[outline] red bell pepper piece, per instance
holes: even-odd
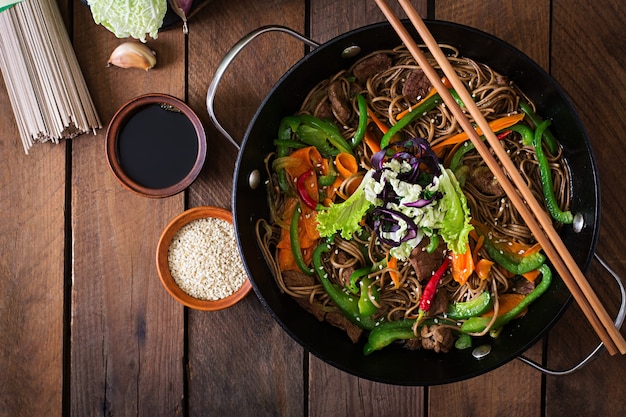
[[[312,174],[313,176],[313,171],[310,170],[303,173],[297,180],[296,186],[298,194],[303,203],[308,207],[313,210],[315,210],[317,205],[317,201],[311,197],[307,189],[306,188],[307,180]]]

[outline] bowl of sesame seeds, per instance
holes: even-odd
[[[157,246],[156,257],[157,270],[161,281],[165,288],[172,297],[185,306],[198,310],[213,311],[225,309],[233,305],[245,297],[252,287],[246,273],[236,244],[235,233],[232,221],[232,213],[222,208],[206,206],[202,206],[189,209],[176,216],[166,227],[162,233]]]

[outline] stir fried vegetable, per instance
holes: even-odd
[[[374,85],[358,90],[355,77],[329,83],[326,102],[318,101],[297,115],[284,117],[279,128],[268,187],[272,188],[273,220],[262,243],[275,251],[277,281],[283,289],[321,318],[338,313],[348,324],[332,322],[350,333],[348,323],[368,336],[363,351],[367,355],[399,340],[410,346],[445,352],[454,345],[459,349],[470,347],[474,336],[488,333],[496,338],[502,326],[522,315],[533,301],[545,293],[552,276],[541,248],[527,233],[507,205],[507,198],[464,133],[452,122],[446,131],[441,120],[449,117],[435,89],[423,90],[411,105],[399,100],[405,110],[384,112],[371,96]],[[565,200],[554,195],[551,160],[560,158],[558,144],[548,130],[550,121],[543,121],[523,99],[504,101],[517,107],[491,115],[489,124],[503,145],[525,155],[529,180],[543,190],[546,210],[560,223],[569,223],[571,213],[559,207]],[[287,272],[306,277],[301,284],[287,283]],[[428,134],[418,135],[424,129],[436,129]],[[494,91],[500,91],[504,84],[497,83]],[[516,228],[514,233],[507,230],[509,223]],[[280,230],[280,238],[274,238],[274,230]]]

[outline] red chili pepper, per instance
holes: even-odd
[[[500,140],[501,140],[505,139],[508,135],[512,133],[512,130],[505,130],[497,135],[497,139]]]
[[[306,179],[310,177],[314,172],[310,170],[302,174],[297,180],[296,187],[300,198],[306,206],[313,210],[315,210],[317,206],[317,201],[312,198],[308,192],[306,188]]]
[[[445,273],[448,269],[450,263],[450,259],[447,255],[442,264],[436,271],[432,276],[424,288],[420,302],[419,306],[418,317],[418,323],[424,315],[430,308],[436,292],[439,282]]]

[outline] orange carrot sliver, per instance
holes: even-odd
[[[400,284],[400,275],[398,271],[397,270],[397,258],[396,258],[392,256],[388,253],[387,258],[387,267],[390,268],[389,272],[392,280],[395,284],[395,288],[399,288]]]
[[[528,280],[530,282],[534,282],[539,275],[540,275],[540,271],[538,269],[525,273],[521,275]]]
[[[464,285],[475,269],[474,265],[473,256],[469,246],[469,243],[467,245],[465,253],[453,253],[452,256],[451,269],[452,275],[455,281],[457,281],[460,285]]]
[[[388,126],[378,119],[378,118],[374,113],[373,111],[368,108],[368,115],[375,124],[376,124],[383,134],[387,132],[389,130],[389,126]]]
[[[515,114],[503,117],[489,122],[489,125],[492,131],[496,132],[514,125],[524,118],[525,114],[521,113],[522,114]],[[438,155],[442,148],[453,145],[466,140],[470,137],[465,132],[461,132],[442,141],[433,146],[432,148]],[[477,127],[476,132],[479,136],[483,134],[482,130]]]
[[[520,303],[525,297],[525,295],[517,293],[505,293],[498,296],[499,309],[498,310],[498,316],[505,314],[510,311]],[[491,310],[482,316],[489,317],[493,316],[493,310]],[[525,310],[516,317],[519,317],[525,314],[526,310]]]
[[[379,141],[374,138],[367,130],[364,137],[364,141],[366,144],[374,154],[380,151],[381,150]]]
[[[484,243],[484,236],[480,235],[477,240],[474,249],[473,254],[473,258],[475,265],[478,261],[478,258],[480,249],[483,247]]]
[[[508,248],[511,252],[519,255],[523,257],[531,255],[541,250],[541,247],[539,243],[537,243],[531,246],[512,240],[507,242]]]
[[[335,165],[340,176],[345,179],[350,177],[358,171],[358,165],[356,160],[354,156],[345,152],[340,152],[335,158]]]
[[[476,273],[478,277],[482,280],[484,280],[488,278],[491,271],[491,269],[494,264],[495,263],[491,261],[483,258],[483,259],[478,260],[475,267]]]

